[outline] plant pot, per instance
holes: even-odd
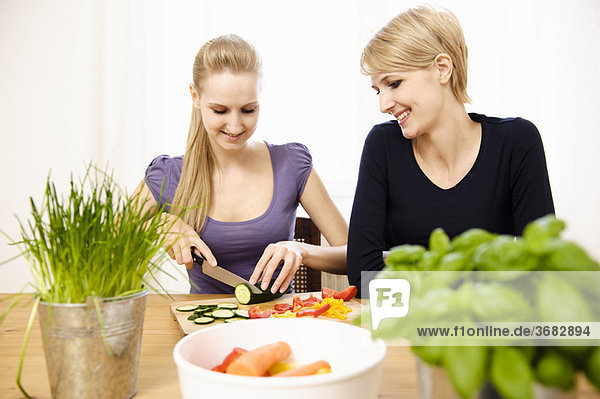
[[[61,399],[65,398],[102,398],[111,399],[130,398],[136,394],[136,381],[147,291],[148,290],[122,297],[100,299],[101,314],[104,330],[103,330],[93,301],[83,304],[40,303],[38,312],[52,397]],[[107,345],[110,349],[112,356],[108,354]]]
[[[420,358],[416,357],[419,397],[421,399],[460,399],[453,387],[445,371],[442,367],[432,366],[422,361]],[[544,386],[538,383],[534,383],[534,393],[533,397],[537,399],[576,399],[576,390],[566,392],[556,388]],[[490,383],[486,383],[477,396],[478,399],[502,399],[502,397],[494,388]]]

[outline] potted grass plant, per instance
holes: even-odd
[[[417,357],[420,397],[424,399],[435,398],[497,398],[516,399],[539,398],[566,399],[576,397],[577,374],[583,374],[593,386],[600,389],[600,350],[595,340],[573,340],[583,338],[586,330],[571,325],[590,323],[600,319],[600,309],[595,305],[600,299],[600,265],[577,244],[559,237],[566,224],[552,215],[529,223],[521,237],[498,235],[479,229],[469,230],[451,240],[441,228],[432,232],[428,248],[415,245],[404,245],[392,249],[386,260],[386,267],[376,278],[408,278],[411,285],[410,309],[407,317],[383,320],[374,335],[383,338],[408,338]],[[557,336],[556,345],[540,339],[529,344],[514,338],[498,343],[470,337],[459,346],[452,346],[457,338],[419,336],[417,327],[436,325],[441,321],[449,324],[464,321],[473,325],[482,325],[488,322],[508,322],[571,323],[557,328],[539,326],[544,336]]]
[[[152,214],[138,198],[129,198],[116,184],[111,175],[89,164],[83,177],[76,181],[71,177],[67,195],[59,195],[53,182],[48,177],[40,205],[32,199],[30,216],[26,223],[19,220],[21,239],[11,241],[28,261],[33,279],[30,284],[35,292],[32,310],[25,336],[16,384],[24,395],[30,397],[20,382],[25,350],[31,329],[37,313],[41,329],[52,398],[127,398],[135,395],[137,371],[148,282],[160,269],[167,255],[161,250],[169,227],[159,211]]]

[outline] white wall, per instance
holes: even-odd
[[[159,153],[182,154],[190,116],[188,85],[194,55],[203,42],[221,33],[238,33],[254,43],[263,56],[265,76],[258,138],[277,143],[299,140],[310,147],[317,168],[345,217],[349,218],[362,144],[371,125],[388,118],[380,113],[368,79],[358,72],[359,53],[370,36],[394,15],[417,2],[352,0],[318,1],[155,1],[1,0],[0,5],[0,181],[3,189],[0,211],[0,228],[16,239],[18,231],[15,215],[27,219],[29,195],[39,199],[49,169],[59,186],[66,184],[70,172],[79,173],[90,159],[113,168],[118,181],[131,191],[142,176],[148,162]],[[596,0],[554,1],[520,0],[493,1],[451,0],[436,2],[454,11],[462,23],[470,53],[468,90],[473,101],[468,110],[494,116],[522,116],[536,123],[544,141],[557,214],[568,222],[567,236],[579,242],[599,259],[600,177],[600,4]],[[21,259],[0,267],[0,292],[18,291],[29,280],[27,264]],[[17,253],[0,237],[0,261]]]

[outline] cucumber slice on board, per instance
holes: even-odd
[[[231,323],[240,321],[244,321],[248,320],[248,319],[240,317],[232,317],[234,318],[225,319],[224,322],[227,323]]]
[[[245,319],[249,319],[250,318],[248,312],[248,310],[244,309],[238,309],[234,310],[236,317],[240,317]]]
[[[211,317],[221,319],[226,319],[233,318],[235,315],[233,311],[228,309],[217,309],[211,312]]]
[[[182,305],[177,307],[176,306],[176,310],[180,312],[188,312],[195,311],[197,308],[198,310],[198,305]]]
[[[194,319],[194,323],[197,324],[202,325],[209,324],[215,321],[215,319],[211,317],[207,317],[204,316]]]
[[[217,309],[225,309],[234,310],[238,308],[238,305],[234,303],[228,302],[224,303],[221,303],[217,304]]]

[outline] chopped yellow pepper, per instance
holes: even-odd
[[[329,309],[322,314],[331,318],[336,318],[342,320],[347,319],[347,314],[353,310],[345,305],[343,299],[336,299],[329,297],[331,298],[324,298],[321,302],[311,306],[316,309],[317,309],[327,304],[331,305]]]
[[[280,313],[273,313],[273,316],[277,318],[294,318],[296,317],[296,313],[289,310],[288,310],[283,313],[279,314]]]

